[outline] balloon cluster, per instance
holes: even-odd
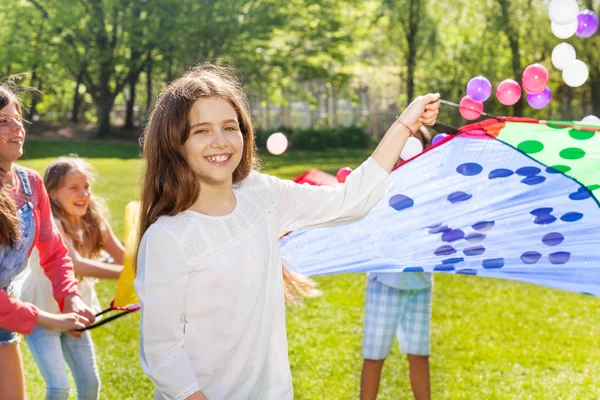
[[[551,0],[548,6],[548,14],[551,21],[551,29],[554,35],[560,39],[567,39],[575,35],[580,38],[589,38],[597,31],[599,23],[598,17],[593,11],[589,10],[579,11],[579,6],[576,0]],[[555,46],[552,53],[552,63],[555,68],[562,72],[563,81],[570,87],[578,87],[584,84],[587,80],[589,76],[589,67],[582,61],[577,59],[574,47],[568,43],[562,42]]]

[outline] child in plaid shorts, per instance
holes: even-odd
[[[429,361],[430,345],[430,332],[432,285],[431,273],[413,272],[409,273],[370,273],[367,285],[363,348],[363,356],[364,360],[361,381],[361,400],[369,400],[377,398],[383,364],[390,352],[395,336],[397,337],[401,351],[408,356],[410,381],[415,399],[430,399]]]

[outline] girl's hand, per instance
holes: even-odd
[[[89,321],[84,317],[76,313],[55,314],[46,312],[42,310],[39,310],[38,319],[38,325],[42,326],[55,331],[64,332],[68,332],[76,337],[81,337],[83,333],[74,331],[78,329],[82,329],[89,325]]]
[[[422,125],[430,126],[434,124],[437,118],[440,102],[439,103],[440,94],[438,93],[433,94],[429,93],[429,94],[415,98],[398,118],[399,122],[409,127],[414,132],[418,131]]]

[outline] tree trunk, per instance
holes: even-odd
[[[124,129],[131,129],[135,128],[135,120],[134,122],[135,112],[136,88],[137,81],[140,74],[136,74],[131,76],[127,83],[128,91],[128,96],[126,99],[126,109]]]
[[[146,111],[146,117],[148,118],[153,103],[153,99],[152,76],[152,60],[150,57],[148,63],[146,70],[146,90],[147,94]]]
[[[590,83],[592,110],[592,114],[596,116],[600,116],[600,77],[597,77],[590,82]]]
[[[28,120],[32,121],[34,116],[36,113],[36,107],[39,101],[40,93],[37,91],[33,91],[28,113],[27,118]],[[37,88],[41,91],[41,84],[38,84],[37,65],[33,65],[32,74],[30,84],[31,88]]]
[[[514,33],[509,36],[509,41],[511,49],[512,55],[512,65],[513,73],[515,81],[520,82],[522,73],[520,60],[519,45],[519,39]],[[513,106],[513,115],[518,116],[523,116],[523,98],[522,95],[518,102]]]
[[[82,67],[79,72],[77,78],[73,96],[73,102],[71,116],[71,122],[75,123],[79,122],[79,114],[83,100],[83,95],[79,93],[80,87],[82,83],[85,68]]]
[[[95,102],[97,113],[98,122],[97,126],[99,138],[105,138],[109,136],[111,132],[110,118],[110,114],[112,110],[114,103],[114,97],[108,95],[105,97],[101,97]]]

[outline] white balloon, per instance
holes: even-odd
[[[580,121],[582,124],[593,125],[600,125],[600,118],[597,117],[593,115],[588,115],[590,116],[587,116]]]
[[[587,65],[583,61],[579,60],[574,60],[564,66],[562,73],[563,80],[568,86],[573,87],[578,87],[584,84],[587,80],[589,76],[589,70]]]
[[[551,21],[557,23],[555,24],[564,25],[571,24],[572,22],[577,20],[577,17],[579,13],[579,6],[576,0],[551,0],[548,7],[548,14]]]
[[[555,46],[552,52],[551,59],[552,63],[557,70],[563,70],[566,65],[576,59],[576,52],[574,47],[570,44],[562,42]]]
[[[274,155],[279,155],[283,153],[287,149],[288,143],[287,137],[281,133],[272,133],[267,140],[266,147],[269,152]]]
[[[423,146],[420,140],[414,137],[409,137],[401,152],[400,157],[404,160],[408,160],[414,157],[419,154],[423,151]]]
[[[576,18],[572,23],[565,25],[556,24],[555,22],[551,22],[551,28],[552,32],[557,38],[561,39],[565,39],[569,38],[575,34],[578,28],[578,21]]]

